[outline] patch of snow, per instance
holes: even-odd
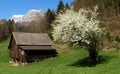
[[[20,22],[18,23],[24,22],[28,22],[36,20],[40,18],[44,17],[44,12],[40,11],[42,10],[37,10],[31,9],[33,10],[29,10],[25,15],[14,15],[10,18],[12,19],[16,22],[14,23]]]

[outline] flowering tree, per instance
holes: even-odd
[[[97,12],[97,6],[96,6],[93,11],[89,9],[88,10],[84,9],[80,9],[79,12],[76,12],[72,10],[67,10],[63,15],[63,13],[58,15],[57,19],[55,21],[53,28],[54,29],[53,34],[53,39],[56,41],[68,42],[80,44],[78,43],[82,42],[86,43],[89,47],[88,52],[89,50],[89,55],[93,61],[95,61],[96,64],[98,60],[97,44],[98,42],[99,33],[100,34],[102,30],[99,26],[100,22],[97,18],[98,13]]]

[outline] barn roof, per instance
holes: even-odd
[[[17,32],[13,32],[12,34],[15,40],[17,45],[53,45],[53,43],[46,33],[27,33]]]

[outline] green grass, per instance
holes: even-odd
[[[120,58],[119,53],[116,49],[116,51],[100,51],[100,55],[102,56],[99,64],[95,66],[91,66],[86,57],[88,56],[88,52],[83,48],[73,47],[69,47],[65,45],[55,45],[55,47],[59,53],[57,57],[48,59],[43,61],[31,63],[32,64],[28,64],[25,66],[10,66],[12,65],[8,62],[12,60],[13,59],[9,58],[9,50],[7,49],[9,41],[9,39],[5,41],[4,40],[1,44],[0,42],[0,74],[119,74],[120,72]]]

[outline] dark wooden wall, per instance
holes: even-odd
[[[14,38],[12,38],[12,41],[10,45],[10,57],[15,58],[19,58],[18,47],[17,46]]]

